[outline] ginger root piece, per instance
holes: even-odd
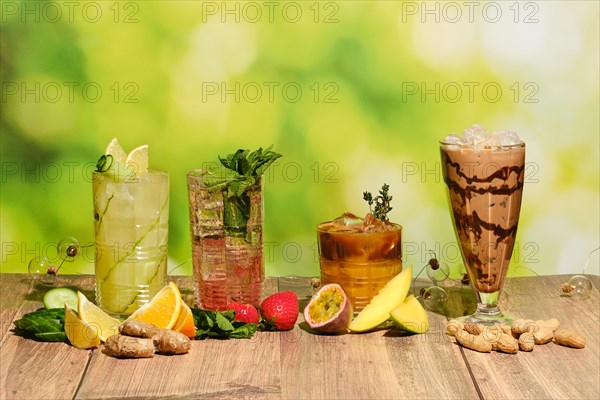
[[[162,329],[145,322],[134,320],[130,320],[123,323],[119,328],[120,334],[115,336],[107,350],[108,353],[116,357],[152,357],[152,355],[147,355],[151,347],[151,354],[158,352],[159,354],[176,355],[188,353],[191,348],[191,341],[185,334],[168,329]],[[136,352],[136,348],[143,349],[143,351]],[[144,355],[135,355],[139,353]]]
[[[123,335],[144,338],[151,338],[159,333],[161,329],[152,324],[141,321],[135,320],[128,320],[119,326],[119,332]]]
[[[152,358],[155,352],[154,342],[150,339],[132,337],[120,334],[116,334],[109,337],[106,342],[104,348],[107,354],[114,357],[123,358]]]
[[[154,345],[158,353],[163,354],[167,354],[178,355],[187,353],[191,348],[191,341],[187,336],[179,332],[165,329],[160,329],[157,335],[152,337]]]

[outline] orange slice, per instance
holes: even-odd
[[[192,312],[188,305],[184,302],[182,302],[180,313],[177,321],[172,329],[185,335],[189,338],[195,338],[196,330],[195,326]]]
[[[180,313],[182,302],[180,291],[174,282],[170,282],[155,295],[150,302],[146,304],[132,314],[128,319],[137,320],[153,324],[159,328],[171,329],[177,321]]]

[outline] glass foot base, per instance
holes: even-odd
[[[460,322],[468,322],[479,323],[484,325],[489,326],[496,324],[505,324],[511,326],[516,318],[512,316],[503,314],[504,313],[499,312],[496,314],[491,315],[491,314],[477,312],[471,315],[457,318]]]
[[[480,323],[487,326],[497,324],[503,324],[512,325],[515,319],[513,316],[502,313],[498,307],[498,299],[500,292],[486,293],[480,293],[476,291],[478,298],[477,311],[473,314],[465,317],[457,318],[462,322],[469,322]]]

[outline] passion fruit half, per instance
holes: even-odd
[[[324,333],[344,333],[352,319],[353,313],[352,306],[346,294],[340,285],[333,283],[322,286],[312,297],[306,306],[303,313],[305,320],[311,329]]]

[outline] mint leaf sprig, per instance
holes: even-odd
[[[252,338],[259,325],[246,323],[234,320],[235,311],[214,311],[195,308],[191,308],[196,328],[196,339],[214,338],[223,339],[233,339]]]
[[[392,209],[390,203],[393,197],[388,195],[389,189],[389,185],[384,183],[381,190],[379,191],[379,195],[374,198],[371,193],[367,191],[363,192],[363,198],[369,205],[370,210],[374,217],[384,222],[388,221],[387,213],[389,213]],[[375,204],[374,209],[373,204]]]
[[[219,156],[219,160],[223,166],[243,176],[261,176],[274,161],[282,156],[282,155],[271,150],[274,145],[271,145],[263,151],[262,147],[252,152],[248,150],[239,149],[234,153],[230,154],[224,158]]]
[[[272,145],[265,149],[260,148],[254,151],[240,149],[235,152],[224,157],[219,157],[220,165],[213,165],[208,167],[204,176],[203,181],[209,192],[215,192],[222,191],[224,195],[224,213],[223,218],[225,233],[230,236],[244,237],[248,233],[246,228],[250,215],[251,204],[248,191],[258,183],[260,178],[271,164],[283,155],[271,150]]]

